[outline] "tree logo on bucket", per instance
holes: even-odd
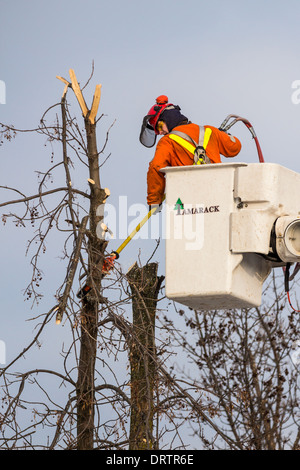
[[[178,213],[175,215],[191,215],[198,214],[211,213],[220,212],[220,205],[203,206],[203,204],[201,204],[196,207],[192,207],[192,205],[188,205],[189,207],[184,208],[184,204],[180,198],[178,198],[175,204],[174,209]]]
[[[179,197],[177,201],[175,204],[174,210],[177,210],[177,215],[180,215],[180,210],[184,210],[184,205]]]

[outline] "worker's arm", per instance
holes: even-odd
[[[214,129],[218,139],[220,153],[226,157],[235,157],[240,152],[241,148],[241,143],[237,137],[230,135],[225,132],[218,129]]]
[[[147,175],[147,202],[149,206],[161,204],[163,200],[165,188],[165,176],[160,170],[170,165],[171,158],[170,151],[172,151],[172,147],[167,139],[162,138],[157,145],[155,154],[153,160],[150,162]]]

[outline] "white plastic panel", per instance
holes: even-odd
[[[300,214],[300,175],[279,165],[269,164],[221,163],[223,164],[167,168],[163,170],[166,175],[166,225],[167,229],[166,250],[166,294],[169,298],[196,309],[248,308],[260,305],[263,282],[270,272],[272,265],[263,255],[267,255],[269,251],[271,230],[276,219],[282,215]]]

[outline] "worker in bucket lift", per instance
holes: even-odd
[[[168,96],[162,95],[156,99],[156,103],[149,111],[143,120],[140,136],[140,142],[145,146],[149,148],[153,147],[156,142],[157,135],[163,136],[158,143],[156,149],[154,157],[150,163],[147,175],[147,201],[150,209],[154,207],[160,206],[163,200],[165,188],[165,176],[160,170],[165,167],[170,166],[183,166],[195,164],[221,163],[220,153],[226,157],[234,157],[241,151],[241,143],[237,138],[226,133],[212,126],[199,126],[189,121],[187,117],[181,114],[181,108],[168,102]]]

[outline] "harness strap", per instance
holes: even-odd
[[[206,128],[206,130],[204,126],[199,126],[199,143],[197,144],[189,135],[179,131],[175,130],[168,134],[169,137],[187,150],[194,155],[194,164],[206,164],[211,163],[209,159],[206,155],[205,151],[209,141],[212,131],[210,128]]]

